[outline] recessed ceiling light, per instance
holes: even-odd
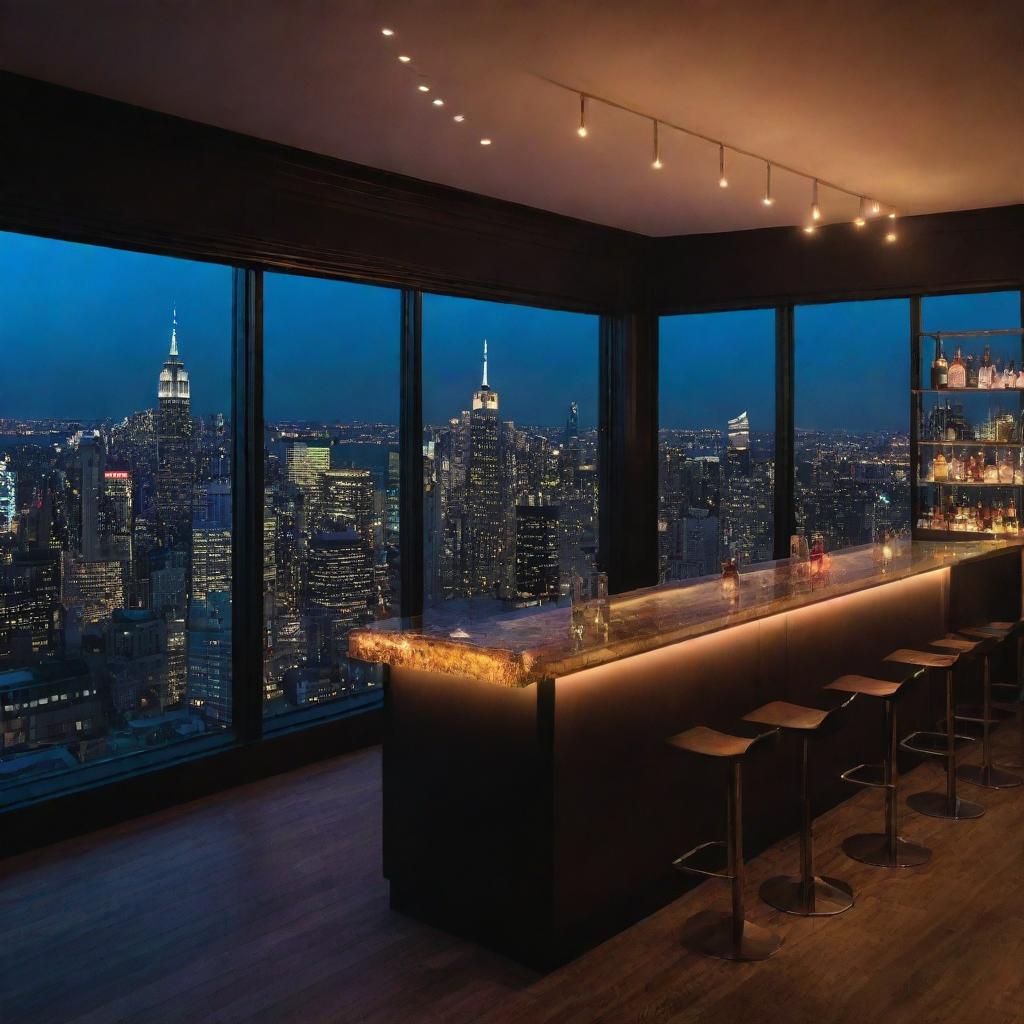
[[[400,55],[398,58],[399,61],[403,63],[408,63],[411,61],[411,57],[407,55]]]
[[[432,102],[434,106],[440,107],[444,105],[444,101],[440,98],[435,98]]]
[[[458,123],[462,123],[465,119],[464,115],[458,114],[453,116],[453,121]]]
[[[418,91],[425,93],[430,91],[428,86],[421,83],[418,87]]]
[[[485,146],[489,146],[492,144],[492,140],[489,138],[480,138],[480,145]]]
[[[393,29],[387,27],[381,28],[382,35],[389,37],[393,36],[395,34]]]

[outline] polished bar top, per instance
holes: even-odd
[[[866,545],[832,553],[825,568],[812,574],[808,563],[794,564],[788,559],[759,564],[740,574],[737,599],[728,597],[718,576],[664,584],[611,597],[608,637],[588,628],[580,641],[570,636],[571,609],[549,605],[511,611],[490,600],[454,600],[432,609],[416,619],[388,619],[351,632],[348,651],[353,658],[402,667],[455,674],[506,687],[524,687],[546,677],[556,677],[783,612],[1021,546],[1024,539],[950,542],[908,542],[883,566],[878,546]]]

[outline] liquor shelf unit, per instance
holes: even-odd
[[[1024,531],[1024,328],[1006,328],[952,331],[912,331],[911,452],[913,538],[921,540],[958,540],[1013,537]]]

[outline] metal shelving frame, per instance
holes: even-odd
[[[939,389],[923,386],[923,373],[931,363],[922,356],[923,342],[928,338],[937,344],[958,338],[1019,337],[1019,365],[1024,369],[1024,327],[959,331],[925,331],[921,329],[921,296],[911,299],[911,376],[910,401],[911,499],[911,523],[913,540],[974,540],[1004,536],[990,532],[940,531],[919,528],[922,510],[921,491],[928,488],[1013,491],[1018,510],[1024,505],[1024,484],[924,480],[922,458],[929,449],[958,448],[987,449],[1014,449],[1024,453],[1024,435],[1013,441],[959,440],[953,442],[920,438],[924,415],[924,396],[932,394],[981,394],[1005,398],[1015,394],[1017,399],[1018,432],[1024,407],[1024,389],[995,389],[973,388]]]

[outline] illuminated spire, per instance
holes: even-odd
[[[488,385],[487,362],[488,364],[487,340],[484,338],[483,347],[483,370],[482,387],[487,389]]]
[[[176,304],[173,309],[172,320],[172,330],[170,348],[170,357],[176,357],[179,355],[178,351],[176,333],[177,322],[176,315]]]

